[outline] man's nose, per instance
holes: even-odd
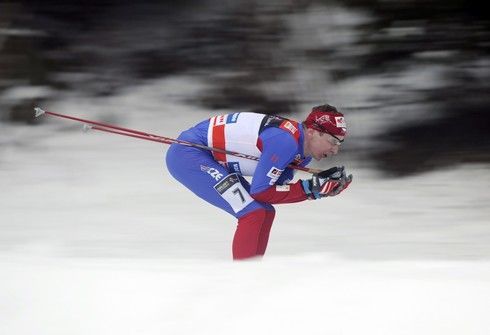
[[[335,145],[334,145],[332,149],[332,152],[335,154],[337,154],[339,149],[339,146]]]

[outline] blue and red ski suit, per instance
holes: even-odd
[[[238,226],[234,237],[232,250],[234,259],[242,259],[265,254],[270,232],[275,213],[274,204],[299,202],[308,199],[300,182],[290,184],[295,171],[287,166],[291,164],[305,166],[311,161],[311,157],[304,157],[304,130],[302,125],[295,121],[275,116],[253,113],[236,113],[217,116],[204,121],[181,133],[178,139],[211,147],[252,155],[260,158],[259,162],[217,152],[176,144],[172,144],[167,152],[166,161],[168,169],[172,176],[198,196],[209,203],[224,210],[238,219]],[[251,183],[243,177],[252,176]]]

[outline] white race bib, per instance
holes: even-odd
[[[234,173],[227,176],[214,186],[215,189],[221,196],[232,208],[235,213],[237,213],[242,210],[248,205],[254,201],[254,200],[249,194],[246,190],[241,183],[238,174]]]

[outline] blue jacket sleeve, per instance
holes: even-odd
[[[275,128],[268,128],[259,136],[262,143],[262,153],[251,183],[251,194],[256,194],[264,191],[281,180],[283,182],[287,179],[291,179],[293,172],[287,167],[293,160],[298,151],[298,143],[290,134],[283,130]],[[283,173],[286,173],[285,177],[281,177]]]
[[[294,169],[287,167],[281,175],[279,179],[277,180],[276,185],[283,185],[287,184],[291,181],[292,181],[296,172]],[[308,157],[303,160],[299,165],[299,166],[303,167],[307,166],[310,162],[312,157]]]

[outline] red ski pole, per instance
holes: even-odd
[[[171,138],[122,127],[95,121],[75,117],[68,115],[46,111],[36,106],[35,111],[35,117],[38,117],[44,114],[67,119],[83,123],[85,130],[92,129],[104,132],[126,136],[150,141],[167,144],[178,144],[226,154],[242,158],[258,161],[258,157],[237,152],[210,147],[204,145]],[[293,165],[289,165],[290,168],[314,174],[320,172],[320,170],[304,167]]]

